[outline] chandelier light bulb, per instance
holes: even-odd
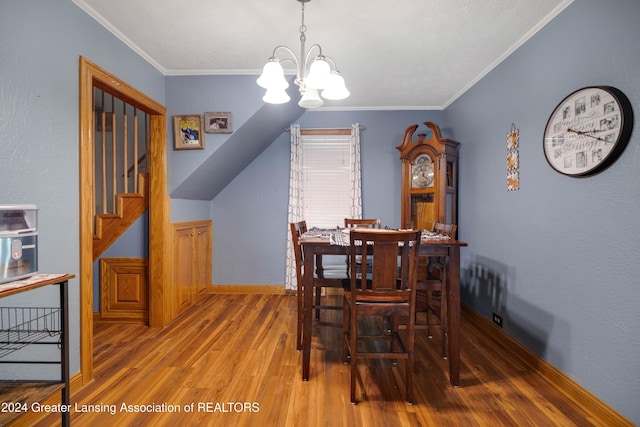
[[[322,97],[326,99],[333,100],[340,100],[345,99],[349,97],[350,93],[346,87],[344,80],[340,74],[335,71],[329,78],[327,87],[322,91]]]
[[[299,102],[298,105],[303,108],[316,108],[322,106],[323,102],[318,93],[318,89],[308,87],[304,89],[302,97]]]
[[[257,84],[262,87],[266,89],[274,88],[282,89],[286,89],[289,85],[284,76],[284,70],[281,64],[276,60],[271,60],[265,64],[263,68],[263,72],[257,80]]]
[[[328,81],[331,76],[331,67],[327,61],[319,57],[317,57],[311,64],[308,76],[304,80],[306,86],[317,89],[324,89],[328,83]]]
[[[281,104],[289,102],[290,98],[286,91],[282,88],[268,88],[265,94],[262,98],[264,102],[272,104]]]

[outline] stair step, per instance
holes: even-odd
[[[117,194],[119,211],[118,213],[100,214],[96,215],[95,233],[93,237],[93,257],[94,261],[134,223],[148,208],[148,198],[146,194],[134,193]]]

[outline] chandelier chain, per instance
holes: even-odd
[[[305,17],[304,12],[305,6],[304,8],[304,3],[301,3],[301,26],[299,27],[300,35],[300,39],[303,43],[306,39],[305,33],[307,28],[306,27],[304,20]]]

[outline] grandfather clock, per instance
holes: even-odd
[[[420,133],[417,140],[412,139],[418,125],[412,125],[405,130],[402,143],[397,148],[400,152],[402,164],[401,197],[401,228],[424,229],[431,230],[433,222],[457,224],[458,217],[457,212],[458,158],[459,143],[455,141],[442,137],[438,125],[432,122],[423,122],[431,132],[430,138],[426,140],[426,134]]]

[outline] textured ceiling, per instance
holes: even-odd
[[[318,42],[324,53],[334,59],[351,93],[349,99],[324,103],[325,107],[333,109],[439,109],[447,106],[573,1],[572,0],[314,0],[305,4],[307,47]],[[293,0],[72,0],[79,6],[166,75],[259,74],[264,63],[277,45],[286,45],[299,54],[300,2]]]

